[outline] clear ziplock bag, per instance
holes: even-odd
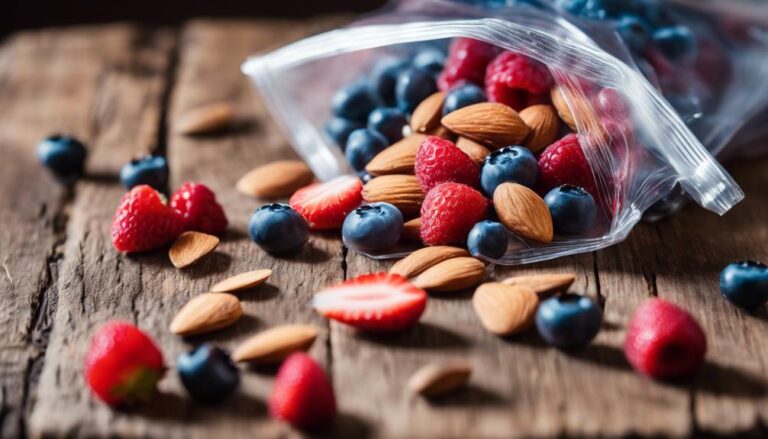
[[[648,207],[669,193],[675,185],[680,185],[690,197],[702,206],[722,215],[743,198],[743,192],[691,132],[677,113],[652,84],[633,68],[628,56],[612,33],[598,31],[589,35],[561,17],[526,7],[509,7],[495,18],[485,18],[482,10],[440,1],[412,2],[405,1],[347,27],[304,39],[269,53],[249,58],[241,69],[253,80],[277,122],[299,154],[321,180],[329,180],[339,175],[352,172],[341,150],[324,131],[324,125],[331,115],[331,100],[338,89],[370,73],[377,61],[387,57],[407,57],[426,46],[440,47],[457,38],[475,39],[523,55],[547,66],[573,119],[572,123],[595,182],[595,194],[599,207],[598,218],[589,230],[577,236],[556,236],[551,243],[541,244],[513,235],[505,255],[492,261],[508,265],[533,262],[599,249],[623,240]],[[626,111],[623,126],[608,125],[595,98],[607,88]],[[365,254],[374,257],[400,257],[412,248],[405,247]],[[606,46],[615,45],[616,54],[611,54],[594,41],[604,36]]]

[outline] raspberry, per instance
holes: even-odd
[[[596,182],[579,142],[578,135],[570,134],[546,148],[539,157],[539,188],[542,193],[546,193],[556,187],[566,184],[581,187],[592,194],[595,199],[599,200]]]
[[[479,174],[480,170],[472,159],[450,141],[436,136],[428,136],[420,145],[417,151],[415,163],[415,174],[425,194],[439,183],[451,181],[477,187],[479,183]]]
[[[475,224],[485,218],[489,202],[480,192],[468,186],[453,182],[446,182],[438,185],[428,192],[422,205],[421,212],[422,225],[420,231],[421,238],[424,244],[433,245],[464,244],[470,231]]]
[[[129,253],[146,251],[161,247],[175,240],[184,230],[184,222],[182,216],[173,209],[165,205],[159,194],[148,185],[138,185],[123,196],[113,218],[111,233],[113,244],[118,251]]]
[[[207,187],[201,184],[186,182],[172,195],[170,202],[170,206],[182,215],[184,222],[185,230],[192,230],[210,234],[218,235],[224,232],[228,223],[226,216],[220,204],[217,202],[215,194]]]
[[[490,102],[500,102],[517,110],[521,110],[531,102],[540,101],[539,97],[530,98],[531,95],[539,96],[549,92],[552,82],[552,77],[546,66],[521,54],[509,51],[505,51],[498,55],[488,64],[485,76],[486,93]]]
[[[456,38],[452,43],[446,60],[444,69],[438,78],[438,86],[440,90],[445,91],[460,83],[467,82],[474,83],[481,86],[483,85],[485,70],[489,62],[499,53],[500,49],[490,44],[477,40],[466,38]]]

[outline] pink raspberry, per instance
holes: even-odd
[[[480,170],[473,160],[457,147],[451,141],[434,136],[430,136],[423,140],[417,151],[415,162],[415,174],[423,191],[426,193],[438,184],[448,181],[457,182],[475,187],[479,186],[479,176]]]
[[[544,193],[560,185],[567,184],[578,186],[583,188],[599,200],[596,182],[590,167],[587,161],[576,134],[569,134],[545,149],[539,157],[539,188]]]
[[[526,56],[506,50],[494,58],[487,67],[485,78],[486,91],[489,101],[503,103],[517,110],[523,109],[528,103],[529,95],[542,95],[549,92],[553,79],[546,66]]]
[[[173,194],[170,200],[169,206],[182,215],[185,226],[185,230],[193,230],[205,233],[219,235],[224,232],[228,224],[226,216],[214,193],[206,185],[190,182],[186,182]]]
[[[483,84],[486,68],[489,62],[499,53],[500,49],[490,44],[477,40],[466,38],[456,38],[452,43],[446,60],[444,69],[438,78],[438,86],[440,90],[445,91],[462,82],[469,82],[482,86]]]
[[[420,233],[423,243],[427,245],[434,245],[465,244],[469,233],[473,225],[485,218],[487,209],[490,203],[480,192],[468,186],[453,182],[446,182],[438,185],[428,192],[421,208],[421,216],[422,222]]]

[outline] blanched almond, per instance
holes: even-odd
[[[525,141],[524,145],[529,148],[532,152],[536,152],[548,146],[554,142],[559,134],[560,130],[560,120],[555,109],[549,105],[533,105],[520,112],[520,116],[526,124],[530,128],[530,132]]]
[[[429,290],[435,292],[452,292],[468,288],[477,285],[482,279],[485,273],[485,265],[477,259],[470,257],[458,257],[445,260],[430,267],[412,279],[412,283],[420,288]]]
[[[439,126],[445,97],[445,92],[436,92],[428,97],[418,105],[412,113],[410,125],[413,131],[422,133],[427,132]]]
[[[399,274],[406,278],[411,278],[420,274],[429,268],[439,263],[449,259],[460,257],[469,257],[469,253],[465,249],[448,246],[432,246],[420,249],[412,253],[394,264],[389,271],[391,273]]]
[[[520,184],[507,182],[498,186],[494,192],[493,197],[494,207],[501,223],[510,230],[522,237],[540,243],[550,243],[553,238],[553,224],[551,214],[548,207],[541,197],[532,190]]]
[[[251,196],[269,198],[277,198],[290,196],[298,189],[307,185],[313,181],[314,176],[311,170],[304,162],[297,160],[282,160],[269,163],[259,167],[245,174],[236,184],[236,189],[243,194]]]
[[[232,125],[235,119],[236,111],[233,105],[227,102],[220,102],[202,106],[188,111],[181,116],[176,123],[175,131],[179,133],[190,135],[211,133],[220,131]]]
[[[173,265],[178,268],[184,268],[195,263],[203,257],[213,251],[218,245],[220,241],[218,237],[199,232],[189,231],[181,234],[172,245],[169,251],[169,257]]]
[[[234,351],[232,355],[233,360],[237,362],[250,362],[258,364],[263,364],[279,362],[292,353],[298,351],[307,351],[314,342],[319,332],[316,327],[309,325],[283,325],[266,330],[255,335],[242,342]]]
[[[364,200],[369,203],[376,202],[387,202],[392,204],[396,207],[406,216],[418,215],[424,196],[422,189],[414,175],[384,175],[375,178],[370,181],[364,186],[362,195]]]
[[[435,397],[449,393],[465,385],[469,379],[472,371],[472,367],[468,362],[461,360],[455,360],[444,363],[437,363],[429,364],[421,368],[410,377],[408,384],[408,388],[413,392],[428,397]]]
[[[258,270],[246,272],[230,277],[214,284],[210,289],[211,292],[235,292],[253,288],[263,283],[268,279],[272,272],[270,269],[262,269]]]
[[[482,144],[497,148],[522,142],[528,135],[529,129],[515,110],[503,104],[486,102],[467,106],[450,113],[443,117],[441,124],[460,136],[466,137]]]
[[[456,142],[455,145],[472,159],[478,166],[482,166],[485,159],[491,152],[484,146],[465,137],[459,137]]]
[[[170,331],[179,335],[191,335],[205,333],[226,327],[237,321],[242,315],[242,307],[238,298],[233,295],[225,293],[205,293],[193,298],[179,310],[170,325]]]
[[[575,273],[564,273],[562,274],[548,273],[546,274],[541,274],[514,276],[502,280],[501,283],[508,285],[519,285],[528,287],[538,294],[546,296],[567,291],[575,279]]]
[[[377,176],[391,174],[413,174],[415,161],[416,153],[420,144],[427,136],[423,134],[411,134],[387,148],[374,157],[366,166],[366,170],[372,175]]]
[[[525,286],[517,285],[507,285],[499,283],[486,283],[477,288],[472,299],[473,307],[482,324],[488,331],[498,335],[509,335],[518,333],[528,328],[532,325],[539,302],[538,295],[531,289]]]

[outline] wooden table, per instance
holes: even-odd
[[[127,412],[112,411],[92,398],[82,382],[82,362],[92,330],[111,318],[132,320],[158,340],[169,365],[194,342],[213,341],[230,348],[250,334],[279,323],[306,322],[326,328],[310,352],[330,371],[342,415],[330,435],[353,437],[515,437],[655,435],[679,437],[702,433],[722,435],[741,433],[766,437],[768,420],[768,317],[764,308],[750,315],[726,303],[718,293],[718,272],[727,262],[745,258],[768,259],[768,159],[732,166],[748,198],[723,219],[693,206],[666,222],[639,225],[626,242],[607,250],[532,266],[495,269],[494,277],[545,269],[577,271],[575,290],[596,297],[605,309],[606,327],[588,349],[571,355],[546,347],[534,333],[504,340],[483,331],[468,302],[471,293],[432,298],[419,327],[393,337],[367,337],[316,316],[307,304],[313,292],[332,282],[389,267],[390,262],[376,262],[345,250],[336,236],[313,236],[307,250],[295,259],[278,259],[268,256],[246,238],[246,223],[257,202],[234,191],[236,179],[257,164],[294,155],[238,67],[245,56],[333,25],[337,18],[306,22],[247,21],[191,22],[179,29],[144,29],[124,24],[27,32],[8,37],[0,48],[0,321],[4,334],[0,348],[0,428],[4,437],[48,435],[190,437],[284,437],[298,434],[266,416],[265,402],[273,377],[269,373],[244,371],[241,392],[224,406],[204,408],[190,402],[172,371],[161,383],[161,394],[149,405]],[[156,146],[168,156],[174,188],[186,180],[202,181],[217,192],[233,225],[216,255],[185,271],[174,269],[163,252],[128,257],[115,253],[108,234],[112,213],[123,191],[115,177],[121,165],[138,152]],[[707,364],[695,380],[665,385],[645,379],[632,372],[621,351],[626,323],[635,306],[652,295],[666,298],[692,311],[710,337]],[[265,267],[275,270],[269,284],[242,296],[247,316],[232,329],[186,341],[166,330],[173,313],[187,300],[229,274]],[[218,100],[232,100],[256,112],[257,123],[234,134],[190,139],[173,133],[174,120],[187,109]],[[39,139],[54,132],[71,132],[89,144],[88,177],[67,191],[36,163],[34,148]],[[425,362],[467,357],[476,368],[468,389],[432,405],[403,391],[408,376]]]

